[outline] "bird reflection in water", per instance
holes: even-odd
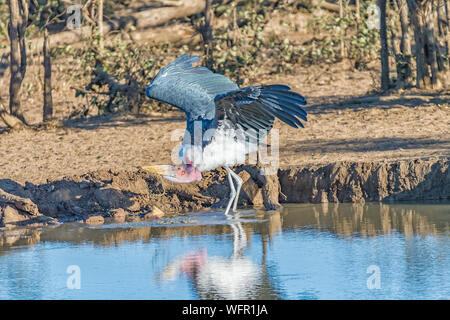
[[[174,281],[180,278],[185,277],[189,280],[200,299],[267,299],[280,298],[272,295],[275,291],[268,275],[265,261],[265,257],[267,241],[267,234],[261,234],[263,253],[262,263],[256,263],[249,257],[243,254],[249,242],[241,220],[239,220],[239,214],[230,223],[233,250],[231,256],[227,257],[215,256],[208,255],[206,248],[178,257],[168,266],[164,270],[161,274],[159,279],[162,281]],[[277,212],[269,217],[269,224],[273,224],[274,228],[269,228],[271,232],[269,239],[276,233],[281,231],[281,222],[280,213]]]

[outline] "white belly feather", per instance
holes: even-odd
[[[233,167],[232,166],[245,163],[246,155],[257,150],[258,146],[257,143],[252,143],[237,139],[234,130],[216,130],[211,142],[202,149],[202,147],[188,144],[182,144],[180,155],[182,155],[182,160],[186,163],[187,158],[199,171],[208,171],[223,166]]]

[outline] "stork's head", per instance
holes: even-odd
[[[189,164],[187,165],[184,164],[180,165],[158,165],[143,167],[144,170],[151,172],[155,174],[163,176],[164,178],[173,182],[182,183],[188,183],[198,181],[200,181],[202,178],[201,172],[196,168]]]

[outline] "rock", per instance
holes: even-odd
[[[61,224],[56,218],[45,216],[40,216],[39,219],[43,222],[44,222],[48,225],[57,225]]]
[[[83,210],[79,207],[77,206],[73,206],[72,208],[72,212],[77,215],[81,215],[83,214]]]
[[[27,213],[21,211],[14,207],[15,206],[8,205],[4,206],[0,206],[0,227],[5,227],[12,228],[22,226],[33,227],[51,225],[55,225],[59,224],[59,221],[53,218],[42,215],[36,216],[34,215],[32,216]]]
[[[258,206],[263,204],[266,210],[275,210],[283,207],[279,204],[280,186],[278,176],[271,171],[269,167],[246,166],[240,167],[248,173],[248,175],[242,171],[239,173],[243,179],[245,186],[243,189],[249,199],[253,204]],[[247,176],[251,176],[251,179]]]
[[[85,223],[89,225],[102,225],[104,222],[104,218],[102,216],[96,215],[98,216],[92,216],[85,220]]]
[[[39,208],[42,213],[43,214],[47,216],[54,217],[58,214],[58,206],[53,203],[47,203],[49,202],[41,204]]]
[[[262,191],[263,202],[266,210],[274,210],[281,209],[282,207],[279,202],[279,198],[281,187],[277,175],[265,175],[264,178],[265,179]]]
[[[67,187],[63,187],[52,192],[49,196],[49,200],[56,202],[64,202],[69,201],[75,198],[76,194],[72,188]]]
[[[124,222],[127,215],[127,213],[124,209],[120,208],[116,209],[114,209],[110,210],[110,214],[113,219],[117,222]]]
[[[57,219],[50,217],[42,215],[41,216],[26,220],[18,224],[21,226],[34,227],[48,226],[52,226],[59,225],[60,223]]]
[[[118,189],[123,192],[127,192],[131,193],[135,195],[148,195],[149,193],[148,186],[146,182],[143,178],[139,177],[131,177],[124,174],[120,174],[113,177],[111,185],[112,188]]]
[[[0,206],[2,203],[6,204],[10,204],[14,206],[16,208],[30,215],[34,216],[38,216],[41,214],[40,213],[37,206],[34,202],[27,198],[20,197],[6,192],[1,189],[0,190]]]
[[[61,202],[56,205],[58,206],[56,206],[58,211],[62,212],[66,211],[66,208],[64,202]]]
[[[91,182],[87,180],[84,180],[80,182],[79,185],[80,189],[86,189],[90,188],[91,184]]]
[[[155,206],[153,206],[152,210],[152,214],[157,217],[160,218],[164,216],[165,214],[164,212],[157,207]]]
[[[141,206],[138,200],[136,199],[130,199],[131,204],[127,207],[125,208],[130,211],[136,212],[141,210]]]
[[[0,207],[0,226],[4,227],[8,224],[14,223],[26,220],[28,217],[19,213],[19,211],[14,207],[10,205],[7,205],[3,207]]]
[[[247,201],[251,204],[256,206],[260,206],[263,205],[263,201],[262,192],[261,188],[258,185],[252,178],[250,174],[247,171],[243,170],[245,171],[241,171],[238,175],[242,178],[243,182],[243,184],[241,190],[240,201]]]
[[[150,220],[162,218],[165,214],[164,212],[157,207],[153,205],[151,213],[146,214],[144,217],[145,219]]]
[[[116,189],[108,186],[95,190],[94,196],[99,204],[103,207],[107,209],[122,208],[126,208],[132,205],[131,201],[123,194],[121,190]]]
[[[5,192],[4,190],[0,189],[0,227],[6,227],[22,225],[39,222],[38,219],[41,215],[36,204],[29,199]]]
[[[25,187],[23,187],[27,190],[32,190],[35,186],[35,185],[27,181],[26,183],[25,181]]]

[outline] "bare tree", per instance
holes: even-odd
[[[392,2],[393,8],[389,13],[391,20],[391,29],[390,27],[391,34],[392,50],[394,54],[396,65],[397,77],[396,88],[403,88],[411,84],[412,71],[411,60],[412,62],[411,47],[411,43],[409,35],[409,25],[408,10],[406,0],[397,0]],[[400,32],[400,36],[396,35],[396,32]],[[395,22],[399,22],[400,28],[397,23]]]
[[[10,109],[10,114],[16,117],[25,123],[21,107],[20,98],[22,83],[25,76],[27,64],[25,33],[28,21],[28,5],[26,0],[9,0],[9,6],[10,20],[8,28],[9,28],[10,47],[10,71],[11,75],[10,80],[10,101],[9,105]]]
[[[48,26],[46,25],[44,29],[44,37],[43,54],[44,60],[43,64],[44,68],[44,92],[43,96],[44,100],[43,111],[43,120],[46,121],[50,120],[53,116],[53,111],[52,90],[51,77],[52,73],[51,69],[51,65],[50,48],[48,32]]]
[[[204,51],[206,59],[206,67],[211,68],[213,62],[212,53],[212,37],[213,39],[212,32],[211,22],[212,16],[212,0],[205,0],[205,20],[204,24],[201,29],[201,31],[204,47]]]
[[[340,54],[342,58],[345,58],[346,56],[345,49],[345,45],[344,32],[343,28],[340,28]],[[341,19],[341,23],[342,25],[342,20],[344,17],[344,11],[343,4],[343,0],[339,0],[339,18]]]
[[[449,53],[450,41],[449,28],[448,5],[447,0],[437,0],[437,21],[439,36],[439,38],[443,40],[445,49],[445,53],[448,57]]]
[[[397,0],[399,11],[399,15],[401,28],[401,32],[400,49],[401,59],[398,65],[399,71],[399,80],[405,83],[411,82],[412,70],[411,61],[412,57],[411,46],[411,42],[409,34],[409,25],[408,10],[406,0]]]
[[[355,13],[357,25],[358,28],[360,24],[360,0],[355,0]]]
[[[98,14],[97,21],[98,32],[99,42],[99,53],[102,54],[103,54],[104,46],[104,36],[103,19],[103,15],[104,1],[102,0],[98,0],[98,9],[97,16]]]
[[[444,23],[446,27],[445,26],[444,36],[446,40],[446,53],[448,57],[450,54],[450,24],[449,11],[449,7],[448,0],[444,0],[444,6],[445,18]]]
[[[43,56],[44,78],[43,103],[43,121],[50,121],[53,117],[52,81],[52,68],[50,50],[50,41],[48,27],[55,21],[60,17],[65,14],[65,9],[58,13],[57,5],[54,1],[47,0],[44,6],[39,11],[39,15],[35,23],[39,26],[42,31],[43,28],[43,44],[42,48]]]
[[[378,0],[378,4],[380,9],[380,33],[381,49],[380,53],[381,57],[381,69],[382,67],[381,76],[381,87],[383,91],[389,89],[390,80],[389,75],[389,60],[388,41],[387,34],[386,11],[386,0]]]

